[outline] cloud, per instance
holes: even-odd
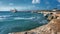
[[[58,5],[56,6],[60,6],[60,4]]]
[[[50,4],[47,0],[45,3],[46,4]]]
[[[32,0],[32,4],[35,4],[40,3],[40,0]]]
[[[56,0],[59,2],[60,4],[60,0]]]
[[[2,1],[0,1],[0,4],[2,4]]]
[[[18,11],[23,10],[30,10],[36,7],[35,5],[31,5],[29,6],[0,6],[0,11],[10,11],[12,9],[16,8]]]
[[[10,6],[15,5],[13,3],[9,3]]]
[[[47,6],[46,9],[48,9],[52,6]]]
[[[0,7],[0,11],[7,11],[11,9],[13,7]]]
[[[33,5],[32,5],[33,8],[37,6]]]

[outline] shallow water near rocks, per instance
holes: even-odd
[[[22,12],[13,13],[8,11],[0,11],[0,34],[8,34],[10,32],[17,32],[29,30],[35,28],[44,24],[47,24],[48,23],[47,19],[42,15],[44,14],[32,13],[30,11],[26,12],[22,11]]]

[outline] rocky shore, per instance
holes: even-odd
[[[38,27],[29,31],[21,32],[15,32],[11,34],[60,34],[60,19],[52,19],[48,24]]]

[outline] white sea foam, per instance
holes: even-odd
[[[24,18],[20,17],[16,17],[13,19],[17,20],[22,19],[26,20],[27,18],[27,20],[30,19],[34,19],[35,17]]]
[[[2,21],[6,20],[6,18],[0,18],[0,21]]]
[[[11,15],[1,15],[0,18],[3,18],[13,16]]]
[[[11,17],[13,15],[1,15],[0,17],[0,21],[6,21],[8,19],[10,19],[6,17]]]
[[[49,22],[47,20],[43,20],[38,23],[40,24],[45,24]]]

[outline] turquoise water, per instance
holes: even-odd
[[[11,32],[16,32],[29,30],[37,27],[45,24],[48,22],[47,19],[42,15],[44,14],[32,13],[30,11],[26,12],[25,11],[14,13],[7,11],[0,11],[0,34],[7,34]]]

